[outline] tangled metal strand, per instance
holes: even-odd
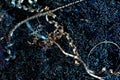
[[[58,39],[59,39],[63,36],[67,36],[66,37],[68,41],[70,46],[72,47],[74,55],[77,56],[79,56],[79,54],[78,54],[76,46],[73,44],[73,40],[70,36],[69,33],[65,32],[64,31],[63,26],[57,25],[56,26],[56,22],[58,25],[58,22],[54,21],[50,21],[49,21],[51,25],[51,23],[52,22],[52,23],[55,22],[56,30],[55,28],[53,35],[54,33],[54,37],[53,37],[55,41]],[[75,64],[80,64],[76,61],[75,59]]]
[[[50,23],[50,24],[54,24],[54,25],[56,28],[55,32],[54,30],[55,37],[56,38],[60,39],[63,35],[66,36],[66,37],[68,41],[70,46],[72,47],[74,55],[76,56],[80,56],[79,55],[77,51],[77,49],[73,42],[73,40],[70,36],[69,33],[65,32],[64,31],[63,26],[59,25],[58,22],[57,22],[53,20],[49,20],[48,17],[48,15],[46,15],[46,21]],[[49,15],[50,17],[51,15],[54,19],[56,16],[56,15],[52,13],[53,14]],[[79,64],[80,63],[76,60],[75,59],[75,64]],[[56,40],[57,39],[55,39],[55,40]]]
[[[117,43],[110,41],[104,40],[106,41],[103,41],[97,44],[92,48],[88,54],[88,56],[89,58],[92,52],[93,52],[95,48],[102,44],[111,44],[115,45],[120,51],[120,47]],[[112,74],[116,75],[120,75],[120,72],[113,71],[112,69],[109,69],[109,72]],[[120,65],[120,63],[118,66],[119,69]],[[103,70],[106,71],[106,70],[107,69]]]
[[[49,21],[49,20],[47,17],[48,16],[52,14],[54,14],[52,13],[58,10],[62,9],[71,5],[81,2],[83,0],[79,0],[77,1],[76,1],[67,5],[61,7],[55,8],[57,9],[50,10],[46,12],[42,13],[38,13],[38,14],[28,18],[22,21],[16,25],[15,26],[10,32],[8,36],[8,39],[11,44],[11,37],[12,37],[15,30],[23,24],[29,21],[30,20],[34,19],[38,17],[45,16],[46,14],[46,18],[48,19],[45,20],[51,24],[55,24],[53,25],[57,28],[53,31],[54,32],[48,33],[48,40],[44,42],[46,43],[44,44],[50,43],[51,45],[55,44],[57,47],[58,45],[58,47],[62,52],[64,54],[67,56],[74,58],[78,63],[78,65],[80,61],[83,65],[87,73],[91,76],[100,80],[104,80],[104,78],[102,77],[98,77],[100,76],[95,75],[95,73],[89,69],[85,63],[80,57],[78,51],[77,53],[77,48],[76,47],[73,43],[73,41],[69,34],[70,33],[64,32],[63,26],[59,25],[58,22],[57,22],[53,20],[54,21]],[[72,47],[73,51],[74,54],[72,54],[65,52],[62,48],[56,41],[57,40],[61,38],[63,36],[65,36],[69,42],[69,45]],[[54,16],[51,17],[55,18],[55,14]],[[34,41],[35,43],[38,41]],[[38,40],[40,39],[35,39]]]
[[[57,28],[53,31],[54,32],[48,33],[48,40],[44,42],[45,44],[44,45],[50,44],[51,45],[55,44],[60,50],[60,52],[61,50],[63,54],[67,56],[75,59],[75,64],[79,65],[77,64],[82,63],[87,73],[91,76],[100,80],[104,80],[104,78],[102,77],[98,77],[100,76],[95,75],[94,71],[90,70],[85,63],[80,57],[78,51],[77,53],[77,48],[76,47],[73,43],[73,41],[69,34],[70,33],[64,32],[64,30],[63,26],[59,25],[58,22],[54,21],[55,20],[50,20],[48,19],[48,15],[46,15],[46,21],[50,23],[51,24],[55,24],[53,25]],[[56,42],[59,38],[60,40],[62,36],[66,36],[67,40],[69,41],[69,45],[72,47],[73,51],[74,54],[71,54],[64,51],[66,50],[63,50],[61,46]],[[38,44],[36,40],[40,40],[38,38],[36,39],[35,38],[32,44],[41,45],[39,42]]]
[[[64,54],[67,56],[71,57],[75,59],[75,64],[77,64],[78,65],[80,61],[82,63],[87,73],[91,76],[100,80],[104,80],[105,79],[96,75],[95,74],[92,70],[89,69],[85,63],[80,57],[78,52],[77,51],[77,47],[73,44],[73,40],[70,36],[69,33],[65,32],[64,33],[64,29],[63,26],[59,25],[58,22],[57,22],[53,20],[49,20],[48,17],[48,15],[47,14],[46,17],[46,21],[50,23],[51,24],[55,24],[53,25],[57,28],[55,30],[48,35],[48,37],[50,41],[49,41],[51,44],[52,46],[54,44],[58,46],[58,47],[62,52]],[[69,42],[69,45],[72,47],[74,55],[73,55],[69,53],[65,52],[65,50],[63,50],[61,46],[56,42],[56,40],[62,38],[60,37],[65,36]],[[49,16],[53,16],[51,17],[55,18],[55,16],[52,12],[52,15],[49,15]]]
[[[37,14],[26,19],[20,22],[16,25],[14,27],[9,33],[8,36],[8,40],[10,43],[11,39],[12,35],[13,36],[15,30],[23,24],[27,22],[28,21],[35,19],[39,17],[44,16],[59,10],[67,7],[78,3],[84,0],[77,0],[77,1],[70,3],[64,6],[59,7],[52,10],[46,11],[48,12],[41,13],[41,12]]]
[[[69,45],[72,47],[74,55],[77,56],[79,56],[79,54],[77,50],[77,48],[73,42],[73,40],[70,36],[69,33],[65,32],[64,34],[69,42]],[[76,59],[75,62],[75,64],[79,65],[79,63]]]
[[[14,34],[14,30],[15,32],[17,28],[18,29],[21,25],[25,23],[26,23],[26,25],[28,24],[25,22],[28,22],[29,21],[37,18],[43,16],[50,14],[58,10],[68,7],[77,3],[81,2],[83,0],[77,0],[77,1],[70,3],[64,6],[59,7],[52,10],[47,11],[42,13],[43,12],[39,12],[39,13],[24,20],[15,25],[13,29],[9,32],[8,37],[8,43],[6,47],[7,47],[7,50],[10,56],[12,55],[10,54],[12,54],[10,49],[8,48],[10,48],[15,44],[12,42],[12,38]],[[29,27],[29,29],[30,29],[30,28]]]

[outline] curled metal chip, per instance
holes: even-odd
[[[18,8],[29,12],[39,12],[41,10],[41,6],[39,5],[37,0],[6,0],[10,5],[10,6]]]

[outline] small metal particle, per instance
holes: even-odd
[[[29,10],[28,9],[27,7],[23,5],[23,9],[25,10]]]
[[[32,0],[28,0],[28,1],[31,5],[33,2]]]
[[[22,9],[29,12],[40,12],[38,11],[39,10],[41,9],[41,6],[40,5],[38,5],[37,0],[27,0],[25,1],[25,0],[11,0],[10,3],[12,5],[12,7],[16,7],[16,8]],[[9,2],[9,0],[8,1]],[[27,1],[27,2],[26,2]]]
[[[15,8],[16,3],[15,5],[15,0],[12,0],[11,3]]]
[[[33,0],[36,2],[37,2],[37,0]]]
[[[20,3],[23,3],[24,0],[20,0]]]

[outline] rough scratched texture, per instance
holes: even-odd
[[[5,47],[7,44],[7,36],[10,30],[19,22],[33,15],[37,14],[37,12],[33,12],[33,13],[26,11],[22,9],[19,9],[11,5],[10,0],[0,0],[0,80],[96,80],[96,79],[88,75],[84,68],[82,64],[78,65],[75,64],[73,59],[64,55],[57,46],[53,45],[48,47],[45,46],[29,45],[28,42],[33,40],[33,36],[31,36],[31,31],[27,28],[25,24],[21,25],[15,32],[13,39],[15,45],[11,48],[12,52],[16,56],[15,59],[11,59],[7,62],[5,61],[5,57],[8,57]],[[97,44],[105,40],[114,42],[115,43],[120,46],[120,1],[118,0],[84,0],[80,3],[76,4],[64,9],[54,12],[57,16],[55,20],[56,21],[60,24],[64,26],[64,30],[69,33],[73,40],[74,40],[74,44],[77,46],[77,50],[83,60],[87,65],[92,70],[98,75],[106,78],[104,79],[107,80],[120,80],[120,75],[115,75],[110,73],[108,69],[113,69],[113,71],[120,72],[120,51],[115,45],[111,44],[102,44],[96,47],[91,53],[89,57],[88,58],[88,54],[93,47]],[[76,0],[38,0],[38,4],[42,8],[46,7],[47,5],[50,9],[50,10],[69,3],[74,1]],[[42,31],[44,31],[40,34],[44,34],[47,32],[52,32],[54,29],[54,25],[50,25],[45,19],[45,16],[30,21],[29,22],[36,30],[38,25],[42,25],[43,27]],[[68,46],[69,42],[63,37],[61,39],[57,41],[65,51],[70,53],[73,54],[72,49]],[[107,71],[103,72],[101,72],[102,68],[106,67]],[[27,4],[29,3],[25,3],[23,4]],[[1,38],[4,37],[3,39]]]

